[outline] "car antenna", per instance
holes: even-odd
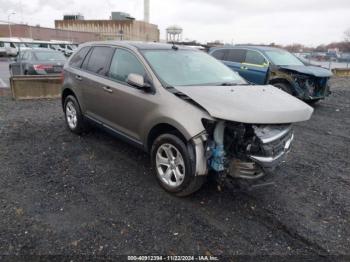
[[[172,48],[173,50],[177,50],[180,49],[176,46],[174,41],[171,43],[173,44]]]

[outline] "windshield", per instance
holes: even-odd
[[[282,66],[295,65],[304,65],[297,57],[286,51],[282,50],[274,50],[272,51],[265,51],[266,55],[269,57],[273,64]]]
[[[234,72],[216,59],[201,51],[189,50],[146,50],[142,52],[151,66],[162,82],[169,86],[179,86],[202,85],[221,85],[226,83],[229,84],[246,84],[245,80],[238,75],[238,73]]]
[[[55,51],[50,52],[51,51],[47,52],[36,52],[35,55],[37,59],[37,60],[42,61],[52,61],[59,60],[61,61],[66,59],[64,55],[63,54],[59,52],[53,52]]]

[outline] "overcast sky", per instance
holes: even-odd
[[[203,42],[219,40],[229,43],[273,43],[282,44],[301,43],[314,46],[324,43],[344,40],[344,30],[350,27],[350,0],[221,0],[151,0],[151,22],[158,25],[161,31],[161,38],[165,39],[165,27],[175,24],[181,26],[184,30],[184,38]],[[82,13],[86,19],[108,19],[111,11],[122,11],[127,12],[138,19],[143,19],[143,0],[29,0],[0,0],[0,20],[7,20],[8,10],[13,10],[17,13],[11,16],[11,21],[28,23],[32,25],[38,24],[48,27],[54,27],[54,19],[62,19],[63,13]]]

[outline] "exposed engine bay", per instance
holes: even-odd
[[[247,124],[225,121],[217,122],[205,122],[208,138],[206,146],[206,156],[209,168],[214,171],[220,173],[236,178],[249,179],[257,179],[263,177],[268,171],[272,170],[282,162],[285,154],[289,152],[294,135],[290,124],[276,125],[259,125]]]
[[[329,78],[325,77],[315,77],[302,74],[292,74],[292,77],[300,89],[304,92],[303,96],[307,98],[315,98],[327,96],[331,93],[330,92],[328,82]]]

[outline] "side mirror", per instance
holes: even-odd
[[[150,90],[151,86],[147,83],[145,83],[144,78],[142,75],[132,73],[128,75],[127,79],[127,83],[139,89],[141,89],[147,92],[148,91]]]

